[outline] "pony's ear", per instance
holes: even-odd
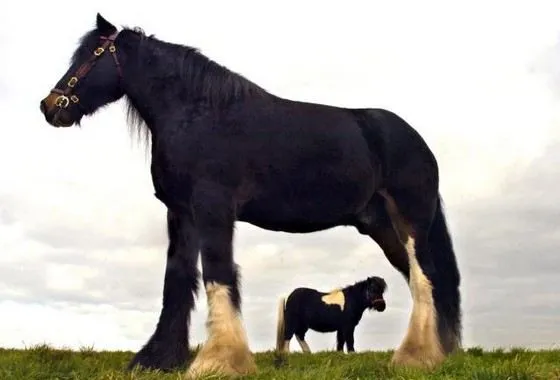
[[[378,282],[379,286],[383,287],[385,289],[389,288],[388,287],[386,282],[385,279],[384,279],[380,277],[377,278],[377,284]]]
[[[99,13],[97,13],[96,18],[96,25],[97,29],[101,35],[106,36],[108,36],[112,34],[117,31],[117,29],[114,25],[109,22]]]

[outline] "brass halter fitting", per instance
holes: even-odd
[[[70,102],[68,97],[64,95],[59,95],[55,100],[55,105],[60,108],[67,108]]]
[[[68,80],[66,89],[64,91],[56,88],[54,88],[51,92],[60,94],[55,100],[54,104],[61,109],[67,108],[71,102],[75,104],[79,104],[80,98],[74,94],[71,94],[78,81],[84,77],[89,72],[96,62],[97,59],[108,49],[114,59],[119,76],[122,78],[122,73],[120,65],[116,55],[116,49],[114,42],[119,32],[115,32],[114,34],[108,37],[101,37],[103,44],[95,49],[91,58],[80,66],[75,75]]]

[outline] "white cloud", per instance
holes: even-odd
[[[469,2],[464,4],[437,2],[345,2],[344,6],[295,2],[185,2],[180,10],[174,2],[158,1],[158,7],[140,3],[101,1],[81,4],[80,10],[34,3],[19,1],[10,12],[0,13],[0,45],[4,58],[0,63],[0,113],[2,117],[0,147],[0,310],[0,346],[16,346],[44,342],[75,347],[86,345],[109,349],[138,349],[153,331],[160,309],[166,244],[165,209],[153,196],[148,160],[143,151],[130,142],[121,104],[111,106],[84,122],[82,128],[59,130],[46,126],[37,104],[64,71],[79,36],[93,25],[97,10],[116,24],[137,25],[163,39],[197,46],[212,58],[281,96],[352,107],[387,107],[402,115],[425,137],[439,159],[443,192],[464,278],[466,344],[503,345],[507,344],[552,345],[560,339],[551,322],[550,296],[554,282],[544,275],[560,269],[550,254],[558,245],[558,238],[549,222],[558,212],[557,202],[544,190],[557,186],[558,163],[548,146],[558,139],[558,44],[558,2]],[[399,343],[407,322],[410,303],[407,286],[373,242],[350,229],[341,228],[303,236],[267,232],[241,223],[236,234],[236,259],[242,266],[245,322],[254,349],[266,349],[273,346],[277,299],[299,285],[327,290],[377,273],[389,281],[388,311],[366,315],[356,333],[356,348],[392,348]],[[201,293],[193,322],[193,342],[204,340],[205,296]],[[311,349],[333,347],[334,336],[310,333]],[[521,322],[533,327],[509,334],[514,325]],[[520,180],[508,188],[513,175]],[[530,241],[529,232],[540,237]],[[504,272],[504,261],[512,270]],[[64,30],[56,21],[64,20]]]

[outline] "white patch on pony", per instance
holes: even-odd
[[[336,289],[321,297],[322,302],[329,305],[339,305],[342,311],[344,310],[345,302],[345,297],[343,291],[340,289]]]
[[[301,339],[300,338],[296,336],[296,338],[303,352],[308,353],[312,352],[311,351],[306,341]]]
[[[413,306],[408,328],[406,335],[401,345],[392,358],[393,363],[413,366],[418,367],[432,367],[444,360],[445,356],[439,341],[437,330],[437,314],[434,305],[431,282],[425,275],[417,260],[415,248],[415,242],[412,237],[408,237],[405,247],[408,254],[409,262],[409,272],[410,276],[409,285],[413,301]]]
[[[231,302],[229,289],[227,286],[215,283],[207,283],[206,288],[208,307],[207,328],[208,336],[207,340],[196,356],[187,373],[187,377],[194,377],[212,372],[230,376],[250,374],[256,372],[256,365],[248,346],[246,333],[241,321],[240,315]]]
[[[285,340],[284,343],[283,348],[283,352],[289,353],[290,345],[290,340]]]

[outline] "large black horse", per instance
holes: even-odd
[[[130,364],[165,369],[183,364],[188,357],[189,321],[199,277],[196,265],[200,254],[209,308],[208,321],[208,339],[190,365],[190,374],[216,370],[222,373],[248,373],[256,370],[240,314],[241,295],[232,244],[236,219],[270,230],[303,233],[328,229],[337,226],[352,226],[375,241],[408,282],[413,300],[409,328],[392,360],[395,364],[429,366],[437,364],[460,344],[460,276],[440,200],[437,161],[423,138],[398,115],[382,109],[351,109],[289,100],[274,95],[239,75],[214,62],[193,48],[161,41],[138,30],[119,30],[98,14],[96,27],[83,36],[67,71],[39,105],[48,123],[57,127],[70,127],[102,107],[123,97],[127,98],[129,121],[151,138],[151,171],[156,197],[166,206],[169,241],[161,314],[154,333]]]
[[[311,352],[309,346],[305,340],[305,335],[309,329],[319,332],[337,332],[337,351],[342,351],[345,343],[348,352],[354,352],[354,331],[361,319],[366,309],[374,309],[380,312],[385,311],[386,303],[383,295],[387,288],[386,281],[382,277],[373,276],[349,286],[324,293],[314,289],[302,287],[294,289],[287,298],[281,298],[278,308],[277,337],[277,353],[289,352],[289,344],[294,335],[304,352]]]

